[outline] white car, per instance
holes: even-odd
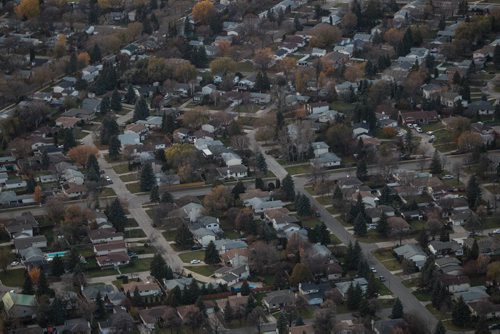
[[[442,180],[450,180],[454,179],[454,176],[452,175],[444,175],[442,178]]]
[[[194,259],[189,262],[192,264],[199,264],[202,262],[200,260]]]
[[[10,265],[13,266],[18,266],[20,263],[17,261],[13,261],[13,263],[12,261]]]
[[[374,267],[370,267],[371,272],[373,273],[377,273],[377,271]]]
[[[426,134],[429,135],[433,135],[433,132],[431,131],[427,131]]]
[[[500,234],[500,229],[496,229],[492,231],[492,234]]]
[[[419,133],[423,133],[423,130],[419,127],[415,127],[415,130]]]

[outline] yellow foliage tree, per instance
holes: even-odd
[[[210,64],[210,69],[213,75],[214,74],[225,74],[228,72],[234,72],[236,68],[236,62],[232,59],[228,57],[221,57],[214,59]]]
[[[69,150],[67,154],[70,159],[76,162],[82,166],[85,166],[89,156],[92,155],[98,155],[99,151],[95,146],[85,145],[79,145]]]
[[[205,208],[212,214],[219,213],[228,209],[232,201],[231,193],[229,189],[222,185],[220,185],[213,188],[210,193],[205,196],[203,202]]]
[[[42,187],[41,189],[40,185],[37,185],[34,190],[33,195],[33,200],[38,203],[42,202],[41,201],[42,195]]]
[[[202,24],[207,24],[211,15],[213,15],[214,9],[214,4],[209,0],[202,0],[197,3],[197,4],[193,6],[192,13],[194,20]]]
[[[66,42],[67,40],[65,35],[60,33],[55,44],[54,49],[54,54],[56,58],[59,58],[63,56],[66,52]]]
[[[90,57],[88,53],[86,52],[82,52],[78,54],[77,59],[78,67],[81,68],[82,68],[88,65],[90,61]]]
[[[21,0],[21,2],[15,7],[15,11],[18,16],[22,18],[30,19],[39,16],[40,12],[40,8],[39,1],[37,0]]]

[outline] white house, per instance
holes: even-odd
[[[193,235],[194,240],[202,246],[202,247],[206,248],[211,241],[215,242],[216,238],[216,236],[214,232],[213,231],[203,227],[195,230],[191,231]]]
[[[224,162],[228,167],[233,166],[240,165],[242,164],[242,160],[240,156],[235,153],[229,152],[225,153],[222,153],[221,156]]]
[[[324,154],[329,152],[329,145],[324,142],[320,141],[322,142],[313,142],[311,145],[314,152],[314,155],[316,158]]]
[[[328,153],[324,153],[319,156],[315,158],[310,160],[311,165],[316,166],[320,165],[318,166],[325,168],[337,167],[341,165],[342,161],[341,158],[336,155],[337,154],[330,152],[326,152]]]
[[[246,166],[242,165],[233,165],[233,166],[217,168],[217,172],[219,173],[221,179],[232,179],[230,178],[238,179],[243,178],[248,176],[248,170]]]
[[[26,187],[27,184],[26,181],[25,181],[21,179],[9,179],[5,181],[5,184],[3,188],[5,190],[19,189],[20,188]]]

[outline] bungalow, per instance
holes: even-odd
[[[81,287],[82,294],[86,301],[93,304],[96,300],[98,293],[104,299],[113,305],[121,305],[126,298],[125,294],[122,292],[117,290],[112,284],[106,283],[100,283],[96,284],[88,285],[85,287]]]
[[[247,279],[250,275],[249,266],[245,264],[235,267],[227,267],[225,266],[215,271],[216,282],[220,284],[229,285],[227,286],[232,286],[243,280]]]
[[[342,159],[336,155],[337,154],[331,152],[327,152],[315,158],[310,160],[310,164],[313,166],[319,166],[323,168],[337,167],[341,165],[342,161]]]
[[[311,144],[314,154],[315,157],[317,158],[322,155],[329,152],[329,145],[324,142],[320,141],[322,142],[314,142]]]
[[[317,102],[313,103],[310,103],[306,105],[306,111],[310,114],[319,114],[328,111],[330,108],[329,104],[326,102]]]
[[[248,296],[235,295],[231,295],[224,299],[220,299],[216,300],[216,303],[220,311],[223,313],[226,308],[226,306],[228,303],[233,311],[233,312],[237,312],[244,311],[245,308],[248,302]]]
[[[268,312],[273,312],[281,309],[289,305],[293,305],[295,301],[295,294],[289,289],[284,290],[271,291],[264,297],[262,301]]]
[[[364,121],[362,122],[353,124],[352,128],[353,135],[352,133],[353,138],[356,138],[362,135],[366,135],[369,133],[370,129],[369,125]]]
[[[445,242],[438,240],[434,240],[429,243],[428,248],[431,253],[436,256],[439,257],[450,255],[463,256],[463,247],[454,240],[452,240]]]
[[[299,283],[299,288],[298,293],[302,296],[307,300],[309,305],[320,305],[324,302],[325,296],[327,292],[332,290],[331,284],[327,283],[318,283],[320,284],[312,283]]]
[[[161,305],[145,309],[138,310],[139,317],[143,325],[149,330],[154,331],[156,327],[159,323],[165,322],[173,318],[178,318],[177,314],[174,308],[170,306]]]
[[[248,168],[245,166],[241,164],[237,165],[233,165],[228,167],[221,167],[216,169],[221,179],[232,179],[230,178],[237,179],[244,178],[248,176]]]
[[[34,247],[30,247],[19,251],[19,253],[22,259],[22,263],[27,267],[34,266],[42,267],[46,266],[47,262],[45,254],[38,248]]]
[[[435,264],[438,268],[443,274],[457,276],[462,275],[463,271],[460,261],[455,257],[442,257],[444,258],[439,258],[435,260]]]
[[[452,294],[452,298],[455,300],[460,300],[458,299],[462,298],[466,304],[468,304],[474,302],[483,301],[487,301],[490,297],[486,290],[487,290],[485,286],[473,286],[468,289],[468,290],[456,292]]]
[[[226,152],[228,153],[222,153],[221,155],[222,159],[226,165],[226,166],[230,167],[231,166],[242,165],[242,160],[240,156],[235,153],[231,152]]]
[[[129,132],[122,134],[118,135],[118,138],[121,144],[121,148],[123,149],[127,146],[132,145],[142,145],[140,135],[134,132]]]
[[[253,209],[254,213],[258,214],[263,212],[268,209],[278,208],[282,208],[284,207],[284,203],[280,200],[273,200],[267,201],[260,198],[253,198],[244,202],[244,205]]]
[[[2,298],[5,313],[9,319],[32,319],[36,317],[37,308],[37,304],[36,299],[34,295],[23,294],[19,294],[14,292],[7,292]]]
[[[478,239],[477,240],[478,245],[480,254],[491,256],[500,256],[500,238],[489,236],[484,238]],[[467,238],[464,242],[464,246],[469,249],[471,249],[474,242],[474,238]]]
[[[467,105],[467,109],[465,112],[466,115],[471,117],[479,115],[480,116],[489,116],[494,114],[495,112],[495,108],[491,102],[489,101],[480,100],[478,101],[474,101]]]
[[[27,185],[26,181],[18,178],[14,178],[16,179],[10,179],[6,180],[4,185],[3,188],[5,190],[10,190],[23,188],[27,186]]]
[[[57,118],[55,122],[56,122],[56,126],[65,129],[73,129],[81,120],[80,118],[74,117],[64,116],[60,116],[62,117]]]
[[[94,65],[89,65],[82,69],[82,77],[81,75],[82,80],[84,80],[88,82],[92,82],[98,76],[99,72],[102,68],[102,65],[92,66]]]
[[[210,216],[201,216],[203,217],[199,217],[196,223],[202,226],[207,229],[214,231],[216,233],[220,232],[220,225],[219,218],[214,217]]]
[[[116,241],[123,241],[124,239],[124,234],[120,232],[116,232],[116,228],[99,228],[101,229],[91,230],[88,233],[89,238],[92,244],[98,244],[111,242]]]
[[[215,240],[215,244],[216,248],[219,252],[220,256],[221,255],[228,251],[235,249],[240,249],[242,250],[247,249],[248,246],[247,243],[241,240],[221,239],[219,240]]]
[[[433,123],[438,121],[439,117],[435,111],[421,111],[405,112],[399,111],[398,116],[398,120],[402,125],[417,124],[419,125]]]
[[[469,308],[471,311],[471,315],[475,317],[479,317],[481,316],[487,319],[493,319],[500,318],[500,304],[495,304],[490,301],[486,300],[477,301],[468,303]]]
[[[79,198],[85,194],[86,192],[86,186],[75,183],[65,183],[62,187],[63,192],[67,197],[72,199]]]
[[[461,95],[455,92],[444,92],[446,93],[441,93],[440,100],[441,105],[442,105],[449,108],[453,108],[456,104],[461,103],[462,99]]]
[[[438,279],[441,284],[451,293],[460,292],[469,290],[470,286],[470,279],[466,276],[461,276],[449,275],[443,274],[445,275],[440,275]]]
[[[31,212],[23,212],[21,215],[17,216],[5,226],[5,231],[9,234],[10,238],[14,238],[15,239],[19,237],[26,236],[33,236],[35,232],[37,232],[39,227],[39,223],[32,214]]]
[[[404,234],[409,232],[411,227],[410,226],[406,221],[406,220],[401,217],[395,217],[389,217],[387,218],[388,228],[389,232],[387,233],[391,236],[394,236]]]
[[[92,110],[88,110],[80,108],[73,108],[64,112],[61,116],[68,117],[73,117],[77,118],[81,121],[87,122],[90,121],[95,118],[95,112]]]
[[[388,319],[384,320],[379,320],[372,323],[373,331],[376,334],[387,334],[392,333],[403,332],[404,334],[408,328],[408,323],[403,319]]]
[[[131,282],[122,285],[123,290],[125,294],[129,293],[130,295],[134,295],[136,289],[137,289],[139,294],[142,297],[155,296],[159,296],[163,293],[160,287],[157,283],[151,282],[145,282],[147,283],[139,282]]]
[[[360,278],[355,278],[355,279],[351,281],[339,282],[335,284],[336,289],[337,289],[341,296],[344,300],[347,298],[347,293],[350,287],[358,285],[362,290],[365,293],[368,285],[368,281],[364,278],[362,277]]]
[[[345,176],[347,177],[343,177],[336,180],[337,185],[342,189],[347,189],[358,188],[364,183],[355,176]]]
[[[426,254],[419,245],[409,244],[405,244],[405,245],[398,247],[394,249],[394,253],[397,255],[400,260],[405,259],[405,260],[413,262],[418,269],[421,270],[425,263],[427,259],[427,255]]]
[[[39,235],[35,236],[21,237],[14,240],[15,251],[19,254],[22,250],[32,247],[41,248],[46,248],[47,246],[47,240],[45,236],[43,235]]]
[[[101,101],[100,99],[90,98],[85,98],[82,102],[81,109],[88,111],[92,113],[96,113],[100,111]]]
[[[421,87],[423,97],[428,100],[434,99],[439,96],[442,90],[442,86],[432,83],[428,83],[430,84],[426,84]]]
[[[127,253],[127,249],[125,241],[121,240],[117,240],[115,241],[111,241],[106,243],[96,244],[93,245],[93,249],[96,256],[100,256],[107,255],[111,253],[116,253],[123,252]]]
[[[127,252],[125,251],[121,251],[117,252],[111,252],[105,255],[100,256],[96,256],[96,261],[98,265],[100,268],[111,267],[117,267],[123,265],[128,265],[130,262],[130,258]]]

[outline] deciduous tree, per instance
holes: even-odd
[[[69,158],[82,166],[85,166],[88,160],[91,155],[97,156],[99,152],[99,151],[95,146],[87,145],[79,145],[69,150],[67,154]]]

